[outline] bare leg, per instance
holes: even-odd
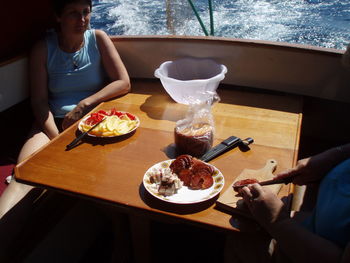
[[[16,182],[14,178],[9,185],[0,197],[0,219],[5,214],[23,198],[33,187],[28,185],[23,184]],[[22,148],[18,158],[18,163],[22,161],[28,157],[44,145],[50,141],[50,140],[38,127],[34,125],[29,135],[29,139],[26,142]]]

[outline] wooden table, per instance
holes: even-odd
[[[230,231],[240,230],[232,223],[236,217],[215,209],[215,199],[200,204],[188,205],[173,205],[154,198],[144,189],[142,182],[145,171],[155,163],[175,157],[173,132],[176,121],[183,118],[187,110],[187,106],[175,103],[165,92],[159,81],[153,80],[132,80],[132,92],[125,96],[99,105],[97,109],[108,109],[115,107],[119,110],[131,112],[140,118],[141,124],[133,135],[121,138],[100,140],[91,139],[67,152],[65,146],[76,137],[77,125],[71,127],[16,167],[15,172],[18,181],[29,184],[89,197],[113,203],[117,207],[131,214],[146,215],[151,217],[172,219]],[[237,148],[211,161],[224,175],[226,183],[223,192],[245,168],[258,169],[264,166],[267,159],[273,158],[278,161],[277,172],[292,167],[296,162],[302,114],[301,113],[302,101],[300,97],[280,94],[264,93],[251,90],[220,86],[218,90],[221,101],[213,107],[216,129],[214,145],[233,135],[241,138],[252,137],[256,141],[251,146],[249,151],[243,152]],[[284,187],[281,195],[287,195],[290,187]]]

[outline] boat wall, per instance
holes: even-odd
[[[211,58],[227,66],[228,71],[222,83],[239,86],[243,86],[303,95],[337,101],[350,102],[350,91],[348,87],[350,82],[350,72],[342,66],[341,58],[344,51],[277,43],[231,39],[196,37],[151,36],[139,37],[121,36],[115,37],[111,37],[123,60],[131,78],[154,78],[154,72],[162,62],[188,56]],[[27,55],[5,61],[0,64],[0,112],[24,100],[28,95]]]
[[[350,72],[342,66],[341,57],[344,51],[339,50],[272,42],[204,37],[181,37],[169,36],[131,37],[119,36],[112,38],[131,76],[138,78],[154,78],[154,72],[162,62],[188,56],[211,58],[227,66],[228,72],[222,82],[228,84],[273,90],[322,98],[339,101],[350,102],[350,91],[348,87],[350,82]]]
[[[0,112],[22,101],[28,97],[28,83],[27,60],[28,52],[36,41],[43,37],[47,29],[54,26],[54,17],[49,0],[36,0],[34,1],[3,1],[1,8],[0,24],[2,25],[2,37],[0,43]]]
[[[14,105],[24,100],[29,96],[28,73],[28,60],[26,56],[22,56],[13,59],[6,63],[0,64],[0,112],[1,112]]]
[[[51,10],[50,1],[46,0],[24,1],[12,1],[6,0],[1,3],[1,9],[0,23],[2,26],[2,37],[0,43],[0,62],[4,62],[6,60],[28,52],[32,45],[34,43],[45,34],[46,30],[54,25],[54,20],[53,11]]]

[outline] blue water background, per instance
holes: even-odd
[[[237,38],[285,42],[317,46],[344,50],[350,42],[350,0],[226,0],[213,0],[214,36]],[[195,36],[204,36],[203,31],[187,0],[94,0],[93,5],[93,15],[90,23],[93,28],[102,29],[111,35],[166,35],[173,34]],[[196,7],[208,31],[210,31],[209,5],[207,0],[192,0]]]

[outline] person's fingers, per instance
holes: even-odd
[[[248,186],[250,190],[252,197],[252,199],[257,199],[261,196],[263,195],[264,191],[264,190],[260,184],[256,183],[253,184]]]
[[[242,197],[250,197],[251,195],[250,189],[246,186],[243,187],[239,189],[239,193],[240,193]]]
[[[243,198],[244,202],[250,207],[251,207],[254,201],[258,200],[258,198],[262,195],[264,190],[263,189],[259,184],[255,183],[241,188],[240,193]]]
[[[297,172],[297,170],[293,168],[292,169],[288,169],[283,171],[279,173],[274,176],[274,179],[285,178],[292,176],[294,176]]]
[[[242,187],[239,191],[239,193],[242,197],[245,203],[249,203],[250,201],[253,197],[253,196],[250,190],[247,186]]]
[[[304,176],[298,176],[301,175],[300,171],[294,170],[295,169],[291,169],[286,171],[285,171],[278,174],[273,178],[274,180],[284,178],[295,177],[292,179],[292,183],[299,185],[301,185],[305,184],[305,181]]]

